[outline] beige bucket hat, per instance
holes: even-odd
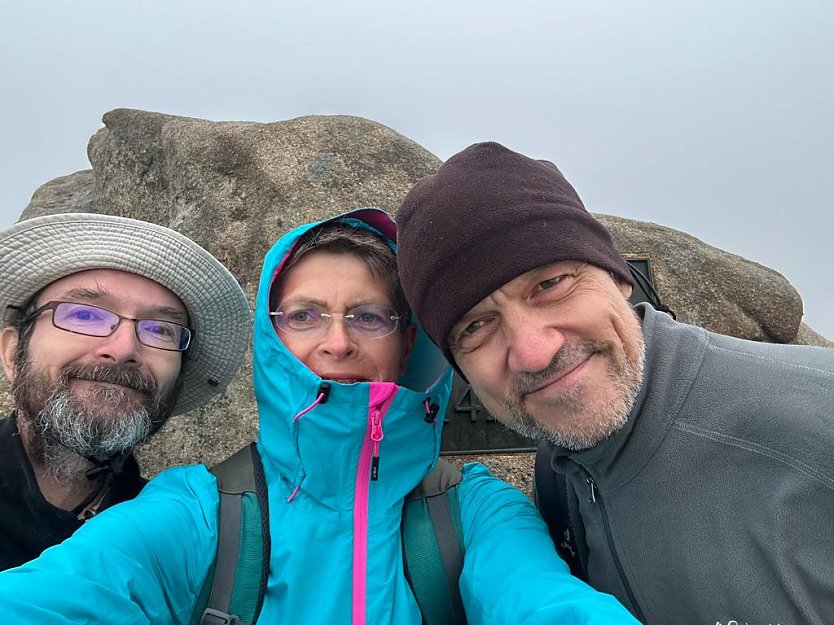
[[[181,414],[204,405],[215,395],[224,391],[238,370],[248,345],[251,331],[251,313],[245,294],[232,274],[207,251],[186,237],[166,227],[133,219],[101,214],[65,213],[38,217],[17,223],[0,233],[0,317],[5,325],[11,322],[14,311],[7,306],[22,306],[41,289],[58,279],[81,271],[100,268],[121,270],[145,277],[164,286],[180,298],[187,310],[194,333],[181,372],[182,388],[172,414]]]

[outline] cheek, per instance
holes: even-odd
[[[405,363],[405,353],[401,341],[391,341],[391,344],[382,346],[376,352],[374,360],[379,370],[385,372],[385,376],[388,380],[393,381],[401,375],[404,369]]]
[[[53,371],[59,370],[64,366],[79,359],[85,354],[85,350],[76,347],[74,340],[50,340],[41,333],[36,332],[30,339],[26,347],[26,359],[32,368]]]
[[[277,338],[282,342],[289,352],[305,365],[309,366],[311,350],[309,346],[305,346],[297,337],[290,333],[276,333]]]
[[[509,390],[509,372],[501,371],[498,366],[485,366],[487,359],[486,354],[482,357],[474,357],[456,361],[458,366],[469,381],[470,385],[486,408],[497,417],[501,414],[501,407],[504,403],[505,397]]]
[[[500,380],[508,378],[507,366],[508,350],[504,347],[496,345],[497,341],[490,341],[483,345],[475,351],[463,354],[455,358],[455,362],[467,378],[472,382],[476,380],[483,381],[491,384],[497,384]]]
[[[639,350],[642,334],[639,322],[636,317],[631,308],[619,311],[613,322],[613,329],[618,339],[621,349],[628,357],[633,359]]]
[[[178,353],[172,353],[171,355],[163,353],[163,357],[156,362],[151,371],[159,388],[165,390],[172,388],[175,384],[181,370],[182,364],[182,356]]]

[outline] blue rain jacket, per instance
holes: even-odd
[[[427,404],[437,403],[444,415],[451,388],[451,372],[439,352],[421,332],[406,373],[398,383],[332,383],[327,402],[318,402],[322,380],[290,354],[276,334],[268,315],[268,290],[296,239],[312,226],[308,224],[284,236],[266,256],[257,298],[254,327],[254,379],[260,419],[258,447],[264,462],[270,504],[271,559],[267,593],[258,623],[307,625],[327,623],[421,625],[421,615],[404,574],[400,535],[403,499],[437,463],[442,423],[426,419]],[[217,547],[218,494],[215,479],[203,465],[169,469],[153,479],[138,498],[104,511],[61,545],[49,549],[35,561],[0,574],[0,615],[14,625],[87,624],[188,624]],[[637,624],[621,604],[572,577],[555,552],[545,527],[532,503],[519,491],[494,477],[480,464],[464,466],[460,494],[462,531],[466,550],[460,586],[469,624]],[[394,238],[393,222],[381,211],[363,208],[341,217]],[[378,480],[370,479],[371,465],[378,464]]]

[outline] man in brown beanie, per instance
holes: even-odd
[[[487,409],[510,428],[541,441],[536,479],[537,497],[560,552],[575,572],[600,590],[615,595],[645,624],[831,623],[834,616],[834,394],[834,349],[756,343],[714,334],[676,321],[646,303],[632,308],[628,302],[633,284],[629,268],[614,247],[608,231],[587,212],[574,189],[551,163],[531,159],[495,143],[481,143],[460,152],[411,190],[398,214],[400,274],[406,297],[427,333],[472,386]]]

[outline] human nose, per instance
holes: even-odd
[[[346,320],[342,317],[337,317],[333,316],[326,328],[326,334],[319,348],[325,353],[338,358],[343,358],[352,355],[356,349],[355,343],[348,329]]]
[[[100,338],[95,353],[96,358],[118,364],[138,364],[140,345],[136,332],[135,321],[128,319],[122,318],[114,331],[109,336]]]
[[[555,356],[565,343],[564,333],[558,328],[547,323],[543,320],[528,316],[520,316],[511,321],[505,321],[504,330],[508,344],[508,365],[511,371],[517,373],[533,373],[541,371],[547,368]]]

